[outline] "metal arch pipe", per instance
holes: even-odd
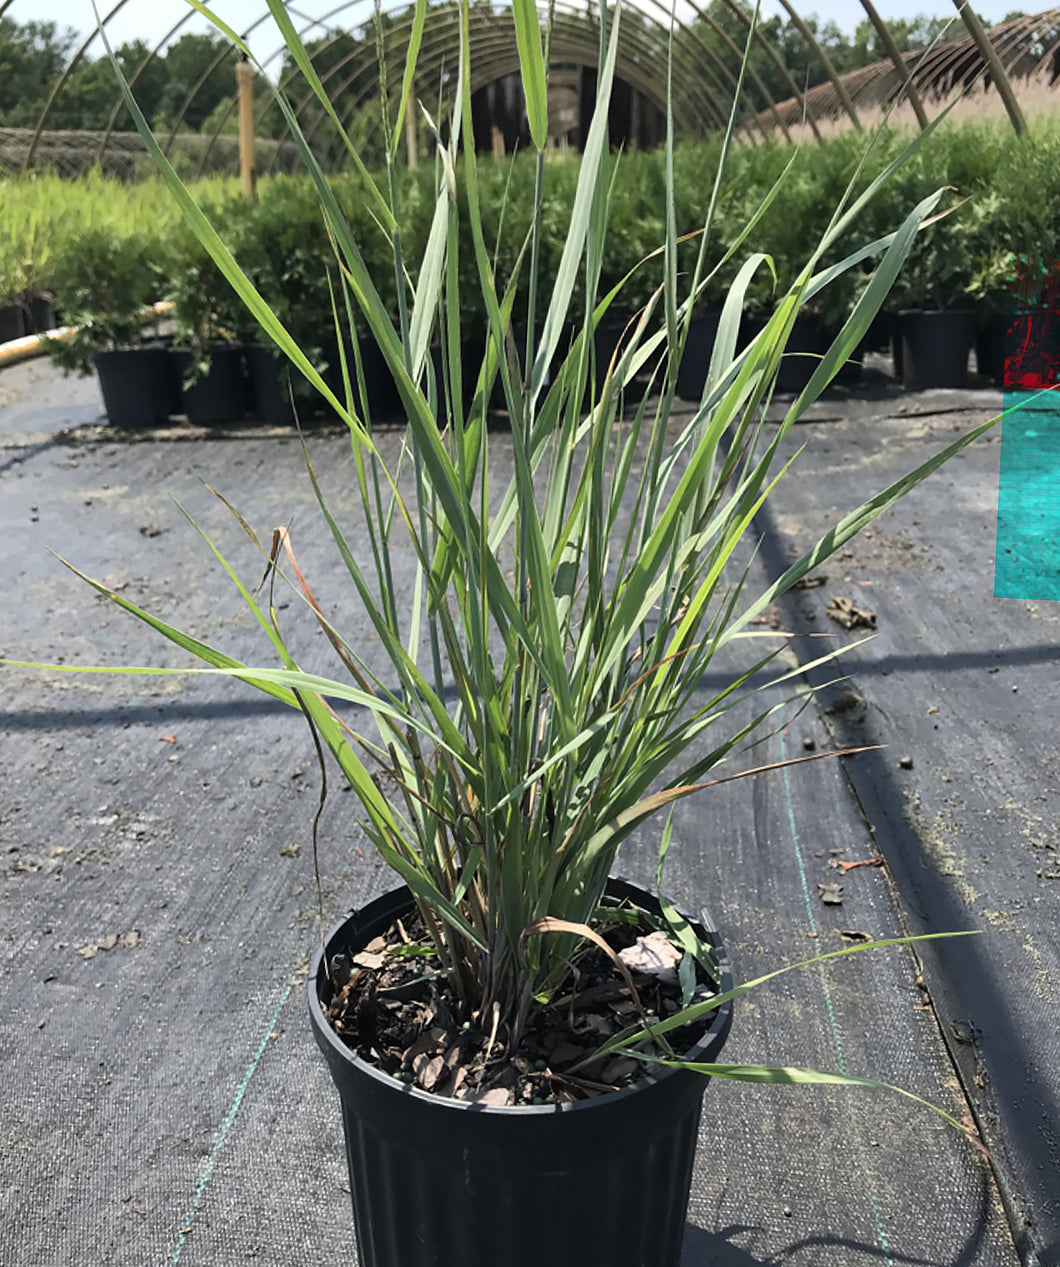
[[[760,28],[755,23],[753,37],[773,63],[775,68],[787,82],[792,92],[792,98],[799,102],[800,109],[818,142],[823,139],[812,115],[806,108],[806,98],[776,50],[762,34]],[[730,10],[744,25],[746,29],[751,30],[752,20],[735,0],[723,0]]]
[[[714,62],[728,83],[730,91],[714,80],[723,100],[731,99],[737,89],[738,79],[718,52],[708,44],[694,27],[682,22],[678,25],[680,30],[697,44],[702,51]],[[742,60],[742,53],[724,30],[706,13],[693,3],[691,6],[696,13],[730,48],[738,60]],[[775,103],[752,68],[751,75],[773,109],[778,125],[783,126],[775,110]],[[757,123],[757,113],[747,102],[744,107],[748,125]],[[669,18],[672,13],[661,0],[649,1]],[[652,25],[668,38],[669,32],[665,24],[656,20]],[[719,111],[722,116],[720,126],[727,124],[727,112]],[[768,135],[763,125],[758,124],[764,136]]]
[[[138,67],[128,82],[131,89],[142,73],[163,47],[167,45],[181,28],[196,14],[191,8],[188,13],[173,26]],[[196,179],[202,174],[206,159],[212,151],[225,122],[235,107],[236,99],[234,93],[228,109],[210,138],[206,152],[199,162],[196,169]],[[104,137],[95,160],[100,162],[123,104],[120,96],[109,118]],[[270,17],[267,11],[244,30],[244,38],[250,35]],[[336,12],[349,7],[358,0],[347,0]],[[320,19],[313,19],[303,28],[303,32],[316,24]],[[190,102],[185,104],[181,117],[185,114]]]
[[[58,96],[99,32],[93,32],[84,42],[74,55],[63,74],[53,87],[40,118],[29,150],[24,160],[24,168],[29,165],[35,155],[44,126]],[[170,151],[181,124],[200,90],[231,53],[226,47],[218,53],[204,73],[192,87],[174,121],[163,148],[166,153]],[[190,12],[175,25],[138,66],[131,77],[131,83],[135,83],[161,50],[194,14]],[[718,54],[704,42],[697,32],[681,24],[715,63],[726,78],[736,84],[730,71]],[[111,113],[96,156],[97,160],[104,156],[122,107],[120,98]],[[303,31],[322,24],[331,17],[358,5],[358,0],[348,0],[323,17],[307,20]],[[780,126],[785,126],[776,111],[776,104],[758,77],[754,75],[758,86]],[[739,51],[724,31],[706,15],[700,14],[738,56]],[[710,121],[716,125],[722,122],[716,104],[706,95],[704,102],[715,117]],[[103,20],[104,27],[123,8],[128,0],[120,0]],[[223,119],[211,136],[207,151],[212,151],[223,126]],[[719,93],[724,91],[713,71],[710,77]],[[268,15],[264,14],[247,29],[252,30],[265,21]],[[624,78],[632,84],[634,79],[628,69],[624,67]],[[0,13],[9,8],[14,0],[4,0]],[[201,172],[206,155],[203,155],[197,168]],[[654,95],[643,87],[637,86],[650,98]],[[658,0],[652,0],[656,7],[665,8]],[[233,106],[230,102],[227,114],[231,114]],[[749,110],[751,118],[755,117],[754,112]],[[283,52],[282,44],[277,54]]]
[[[1009,79],[994,48],[977,17],[966,0],[953,0],[971,38],[990,69],[1015,131],[1020,136],[1026,129],[1026,122]]]
[[[1060,15],[1057,10],[1049,10],[1046,15],[1049,19],[1050,25],[1047,35],[1042,41],[1044,46],[1042,56],[1038,59],[1038,63],[1028,77],[1032,76],[1038,80],[1045,80],[1050,87],[1057,77],[1053,70],[1053,62],[1057,55],[1058,47],[1060,43],[1060,26],[1058,22]]]
[[[221,49],[207,68],[190,90],[174,122],[165,144],[162,148],[164,154],[168,155],[181,123],[198,93],[210,77],[233,52],[233,45]],[[321,23],[324,19],[308,19],[303,31]],[[331,13],[338,12],[352,6],[357,0],[350,0],[350,2],[342,5]],[[269,15],[266,13],[254,23],[254,27],[265,21]],[[271,60],[278,54],[274,54],[267,60]],[[277,52],[283,52],[284,45]],[[120,1],[125,4],[126,0]]]
[[[643,83],[638,85],[644,94],[655,101],[659,107],[664,109],[665,105],[650,83]],[[634,84],[637,77],[630,71],[624,56],[620,69],[622,76],[628,82]],[[713,108],[715,112],[713,121],[717,123],[722,121],[722,115],[709,96],[705,96],[704,101],[708,108]],[[333,76],[343,64],[348,62],[364,50],[357,50],[329,71],[327,78]],[[572,10],[570,15],[565,14],[561,15],[563,25],[570,29],[569,25],[576,11],[573,4],[567,4],[563,6]],[[424,44],[424,52],[434,52],[439,41],[437,37],[430,45]],[[348,87],[350,80],[348,79],[338,86],[338,91],[342,92]],[[633,34],[627,34],[624,39],[628,46],[633,39]],[[442,41],[448,40],[450,32],[441,32]],[[303,102],[300,102],[295,114],[299,113],[306,99],[303,97]],[[593,64],[595,64],[595,45],[594,43],[593,56]],[[373,52],[369,60],[373,63],[375,56]],[[396,50],[394,55],[397,60],[400,50]],[[473,29],[473,39],[479,32]],[[400,31],[402,27],[398,26],[393,30]],[[641,52],[642,46],[634,45]],[[442,25],[438,23],[435,30]],[[578,60],[583,60],[580,56]],[[691,66],[691,62],[686,64]]]
[[[723,70],[727,77],[732,78],[730,73],[724,63],[712,49],[705,45],[697,33],[693,32],[696,37],[697,41],[718,65]],[[360,54],[364,50],[355,50],[334,67],[329,70],[327,78],[333,76],[338,70]],[[722,113],[708,96],[706,103],[708,110],[713,108],[715,116],[713,122],[720,126],[724,121],[724,117]],[[295,108],[295,113],[298,117],[305,106],[312,98],[312,94],[307,94]],[[728,95],[712,74],[711,76],[721,96]],[[660,43],[665,36],[662,33],[666,30],[658,23],[653,23],[654,27],[660,32]],[[352,80],[358,76],[356,74],[346,80],[340,87],[340,91],[344,91]],[[627,67],[623,66],[624,76],[628,82],[633,82],[632,77],[627,71]],[[401,32],[402,24],[398,24],[390,30]],[[448,25],[448,22],[438,22],[434,24],[436,28],[443,25]],[[649,97],[654,96],[650,90],[646,93]],[[370,60],[374,63],[374,51]],[[748,111],[752,118],[754,117],[753,111]],[[403,25],[409,25],[408,21]],[[662,4],[657,6],[663,8]],[[735,87],[734,78],[732,82]],[[277,156],[274,156],[274,163]]]
[[[217,54],[203,73],[189,91],[180,109],[174,120],[169,134],[161,148],[164,155],[168,157],[170,151],[188,110],[201,89],[209,79],[234,52],[234,46],[226,44]]]
[[[787,141],[792,141],[787,128],[777,109],[777,104],[753,66],[748,62],[747,73],[763,97],[776,125],[781,129]],[[692,3],[692,9],[719,37],[727,46],[739,64],[743,59],[743,53],[724,29],[711,16]],[[715,51],[708,46],[693,26],[681,23],[681,30],[692,38],[715,58],[724,69],[727,78],[735,91],[738,79]],[[648,0],[653,5],[669,15],[669,11],[661,0]],[[749,109],[750,122],[758,122],[758,112]],[[757,123],[764,136],[768,135],[763,124]]]
[[[928,120],[921,98],[910,76],[908,68],[887,25],[882,19],[871,0],[861,0],[862,7],[883,43],[896,71],[914,111],[921,131],[927,128]]]
[[[29,147],[23,160],[22,171],[26,172],[35,156],[45,124],[59,94],[99,33],[129,0],[117,0],[117,2],[100,23],[98,28],[87,37],[75,52],[59,77],[52,86],[41,112]]]
[[[564,45],[565,49],[570,49],[569,60],[577,62],[582,61],[588,65],[595,65],[596,57],[595,39],[590,53],[580,44],[572,48]],[[631,84],[644,92],[648,99],[655,98],[656,94],[652,90],[652,86],[643,80],[641,76],[636,73],[628,73],[623,57],[623,64],[619,69]],[[366,63],[361,68],[346,79],[338,88],[338,92],[344,91],[351,83],[366,72],[370,73],[375,70],[375,59],[373,55],[371,58],[366,58]],[[360,106],[370,90],[374,92],[377,81],[373,76],[370,84],[357,97],[346,112],[346,119],[350,118]],[[499,47],[503,47],[505,52],[509,52],[512,45],[508,34],[500,35],[495,33],[492,26],[490,30],[491,40],[487,47],[491,50],[494,46],[494,41],[504,41]],[[423,76],[432,78],[441,65],[440,61],[428,67]],[[325,121],[318,117],[309,133],[305,135],[307,140],[312,139],[315,129]],[[337,136],[328,146],[325,156],[329,156],[338,143]],[[484,43],[478,39],[475,43],[475,51],[480,53]],[[395,61],[400,61],[400,49],[395,49],[393,56]],[[494,64],[490,72],[490,79],[496,78],[496,67]],[[708,96],[704,100],[705,105],[714,105]],[[472,31],[472,40],[479,34],[481,29]],[[435,42],[432,47],[431,52],[436,51],[439,42]],[[565,26],[571,16],[564,14]],[[518,64],[512,59],[512,68],[517,68]],[[555,37],[553,38],[553,48],[556,48]],[[716,118],[722,123],[721,116],[718,114]],[[661,102],[656,100],[656,104],[661,106]]]
[[[470,90],[474,91],[502,75],[518,68],[518,61],[511,55],[511,39],[491,32],[486,43],[476,41],[473,50],[477,57],[484,51],[491,53],[496,49],[504,53],[510,60],[493,61],[488,75],[477,74],[473,80]],[[370,95],[376,92],[379,79],[373,76],[350,104],[343,117],[344,128]],[[565,60],[588,65],[596,65],[595,51],[589,54],[581,44],[563,46]],[[653,85],[638,74],[631,74],[628,81],[650,99],[654,99]],[[427,65],[419,77],[421,81],[434,79],[444,64],[444,58],[439,58],[435,63]],[[375,68],[373,64],[367,64],[340,85],[339,92],[344,91],[344,86],[365,74],[371,75]],[[325,155],[329,160],[341,141],[337,134],[327,144]],[[307,140],[311,139],[317,129],[325,120],[319,115],[307,135]],[[553,36],[553,51],[561,46]],[[682,127],[686,123],[682,117]]]
[[[190,10],[173,26],[140,63],[128,81],[130,89],[134,87],[141,75],[158,55],[159,51],[168,44],[173,37],[195,14],[194,8]],[[111,113],[95,156],[95,163],[101,163],[124,103],[119,93]]]
[[[731,94],[710,70],[709,75],[718,97],[709,92],[702,95],[718,126],[723,126],[727,120],[727,112],[717,103],[731,98]],[[737,81],[723,61],[694,31],[682,26],[691,35],[729,81],[734,92]],[[676,61],[684,68],[691,70],[699,68],[693,58],[684,50],[680,50]],[[639,90],[655,102],[664,113],[666,109],[665,97],[644,87]],[[660,35],[660,45],[668,44],[669,34],[664,26],[656,21],[651,24]],[[666,57],[661,47],[653,56],[661,71],[665,71]],[[628,73],[628,64],[624,64],[622,77],[629,83],[635,83]],[[626,29],[626,38],[631,43],[635,42],[637,34]],[[656,1],[657,5],[665,11],[665,7]],[[748,116],[754,113],[748,109]]]
[[[849,117],[856,130],[863,130],[851,100],[830,59],[802,17],[788,0],[779,0],[782,5],[806,42],[811,52],[819,61],[834,89],[842,107]]]
[[[886,59],[859,70],[859,76],[855,81],[852,74],[846,85],[848,91],[856,107],[873,106],[901,95],[902,83],[896,74],[895,67]]]
[[[480,54],[485,46],[490,53],[495,46],[509,52],[511,48],[510,37],[491,30],[489,43],[484,46],[481,40],[476,40],[473,49]],[[568,60],[596,65],[596,50],[588,51],[581,45],[571,46],[563,45]],[[343,118],[344,125],[361,106],[369,94],[376,91],[378,80],[374,75],[370,81],[351,103]],[[625,75],[626,66],[622,65],[623,77],[650,99],[655,99],[656,95],[650,82],[635,72]],[[336,94],[344,93],[351,83],[365,74],[371,74],[375,67],[374,55],[338,86]],[[443,63],[442,58],[426,66],[420,79],[433,79]],[[328,144],[324,152],[325,159],[330,161],[332,153],[340,142],[337,135]],[[319,115],[306,135],[307,141],[311,141],[316,129],[326,121]],[[491,68],[489,77],[482,82],[490,82],[499,76],[496,62]],[[517,69],[518,63],[513,57],[506,69]],[[401,50],[397,49],[393,55],[395,61],[400,62]],[[473,86],[473,91],[482,85],[481,81]],[[554,36],[553,49],[557,47]],[[437,50],[437,43],[430,51]],[[475,31],[472,39],[480,33]]]
[[[227,121],[231,116],[236,106],[236,97],[234,93],[214,130],[196,168],[196,179],[201,176]],[[319,18],[307,19],[305,24],[298,32],[300,39],[308,31],[361,2],[361,0],[345,0],[341,4]],[[286,43],[281,43],[268,57],[258,62],[262,71],[286,51]],[[256,131],[267,112],[275,104],[271,94],[259,109],[255,119]],[[295,66],[277,85],[282,90],[299,72]],[[271,15],[267,12],[248,29],[248,33],[266,20]],[[271,171],[280,153],[278,148],[274,153],[268,170]],[[346,33],[337,33],[324,47],[328,47]]]
[[[355,51],[329,71],[325,79],[331,78],[354,58],[363,58],[363,64],[337,86],[335,96],[345,93],[352,83],[366,73],[371,74],[375,67],[376,53],[363,48]],[[636,86],[658,105],[662,106],[650,82],[645,82],[639,74],[628,73],[624,56],[619,71],[627,81]],[[451,48],[449,31],[438,31],[436,26],[435,39],[420,52],[436,53],[440,44]],[[358,95],[345,115],[346,120],[359,107],[369,91],[375,91],[378,80],[373,76],[369,85]],[[492,39],[488,47],[492,50],[492,40],[504,40],[503,48],[511,47],[510,33],[496,34],[495,23],[490,23],[489,33]],[[480,37],[485,25],[484,21],[472,29],[473,49],[480,53],[483,46]],[[438,59],[435,63],[420,63],[427,66],[420,78],[432,78],[442,60]],[[584,59],[587,64],[596,64],[596,48],[594,39],[591,53],[579,52],[578,60]],[[575,12],[573,4],[565,4],[573,13],[560,15],[564,26],[569,26]],[[306,137],[310,140],[324,120],[318,116]],[[393,61],[400,62],[404,50],[396,48],[389,54]],[[312,94],[306,94],[296,109],[297,115],[312,98]],[[338,141],[337,136],[324,153],[328,156]],[[709,97],[704,97],[703,102],[708,108],[714,104]],[[715,122],[721,122],[721,113],[715,113]],[[400,31],[400,27],[391,28]]]

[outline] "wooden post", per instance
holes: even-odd
[[[239,148],[241,186],[244,197],[253,201],[256,193],[254,95],[253,91],[254,71],[249,61],[244,57],[236,63],[236,75],[238,92]]]
[[[492,154],[494,161],[502,161],[505,155],[505,144],[504,135],[501,129],[494,124],[491,128]]]
[[[417,170],[418,160],[417,119],[416,115],[417,105],[415,98],[414,86],[410,86],[405,112],[405,123],[408,170],[413,171]]]

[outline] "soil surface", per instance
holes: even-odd
[[[682,958],[658,923],[627,906],[608,925],[598,930],[613,956],[589,943],[573,959],[573,974],[546,1006],[532,1005],[522,1035],[513,1035],[507,1026],[490,1026],[490,1015],[469,1009],[454,996],[435,948],[419,916],[414,911],[356,953],[333,956],[328,969],[335,990],[326,1016],[339,1036],[357,1054],[391,1076],[439,1096],[499,1106],[572,1102],[623,1089],[645,1075],[645,1063],[625,1054],[596,1055],[601,1047],[621,1034],[671,1019],[685,1004],[677,967]],[[704,1033],[714,1016],[708,1011],[704,1019],[628,1045],[666,1060],[689,1050]],[[715,993],[693,961],[686,1006],[702,1003]],[[628,966],[647,961],[654,971]]]

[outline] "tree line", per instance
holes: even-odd
[[[150,48],[140,39],[120,45],[115,54],[127,78],[136,76],[134,92],[147,118],[160,130],[177,125],[184,131],[236,130],[235,114],[228,109],[234,92],[234,60],[222,36],[202,33],[185,33],[144,66]],[[74,31],[47,20],[18,21],[0,16],[0,127],[34,127],[52,87],[68,63],[80,39]],[[761,46],[753,47],[749,63],[768,92],[779,102],[792,95],[789,77],[803,90],[824,81],[827,73],[796,25],[776,15],[761,20],[760,31],[774,49],[783,71]],[[119,98],[113,71],[105,56],[81,59],[52,107],[46,126],[55,130],[107,128]],[[306,44],[321,77],[334,69],[333,87],[349,80],[353,69],[370,61],[390,32],[397,40],[411,13],[380,14],[380,22],[353,32],[338,30]],[[705,11],[710,21],[697,20],[677,32],[676,45],[689,58],[702,57],[708,47],[735,68],[731,48],[719,30],[742,49],[748,28],[724,0],[711,0]],[[840,74],[884,58],[887,53],[874,27],[865,19],[850,36],[836,25],[810,16],[805,22]],[[922,49],[938,38],[957,38],[964,33],[959,21],[921,15],[887,23],[900,51]],[[286,59],[279,74],[290,79],[288,94],[297,105],[308,89]],[[282,132],[282,118],[275,108],[264,111],[258,134],[274,137]],[[626,10],[627,20],[640,21],[645,41],[657,43],[665,32],[644,22],[636,10]],[[117,128],[129,127],[123,106],[116,116]],[[259,84],[260,104],[266,103],[268,85]],[[752,10],[745,0],[737,0],[747,16]]]

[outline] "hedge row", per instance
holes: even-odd
[[[157,180],[129,188],[97,175],[78,181],[37,180],[0,183],[0,305],[27,289],[54,291],[67,321],[95,320],[105,330],[120,308],[144,297],[174,298],[185,337],[204,346],[219,337],[248,338],[248,320],[198,243],[179,221],[166,192]],[[832,259],[894,230],[911,208],[940,185],[952,186],[953,213],[922,233],[892,296],[892,307],[1004,306],[1013,254],[1060,260],[1060,130],[1040,122],[1020,139],[1003,125],[980,123],[939,127],[889,180],[829,255]],[[867,138],[853,132],[797,152],[778,143],[736,149],[718,203],[710,250],[712,264],[726,253],[790,162],[781,191],[734,258],[712,281],[705,304],[720,302],[739,262],[754,250],[773,256],[781,290],[798,274],[847,190],[858,194],[909,143],[909,135],[883,132],[866,155]],[[275,177],[262,183],[256,203],[245,203],[232,181],[204,181],[196,190],[247,273],[294,334],[310,342],[332,324],[332,298],[341,288],[312,186],[305,177]],[[663,242],[666,209],[664,153],[631,153],[616,158],[615,192],[601,287],[610,288]],[[508,282],[529,228],[535,177],[534,157],[524,154],[504,163],[479,162],[486,239],[494,253],[499,290]],[[678,234],[701,228],[711,196],[720,142],[712,139],[676,148],[675,195]],[[355,176],[338,176],[333,182],[381,293],[393,307],[396,294],[389,241],[373,219]],[[576,158],[547,164],[540,247],[546,285],[562,251],[578,168]],[[410,280],[426,243],[434,202],[434,170],[397,173],[397,199]],[[471,334],[484,319],[466,213],[460,255],[462,317]],[[863,268],[827,290],[818,300],[821,318],[830,325],[848,310],[866,276]],[[625,291],[625,304],[633,309],[645,301],[662,277],[661,255],[639,268]],[[768,306],[773,286],[767,270],[761,269],[748,298],[752,308]],[[682,245],[678,267],[690,274],[698,243]],[[121,322],[117,319],[110,334],[120,342]]]

